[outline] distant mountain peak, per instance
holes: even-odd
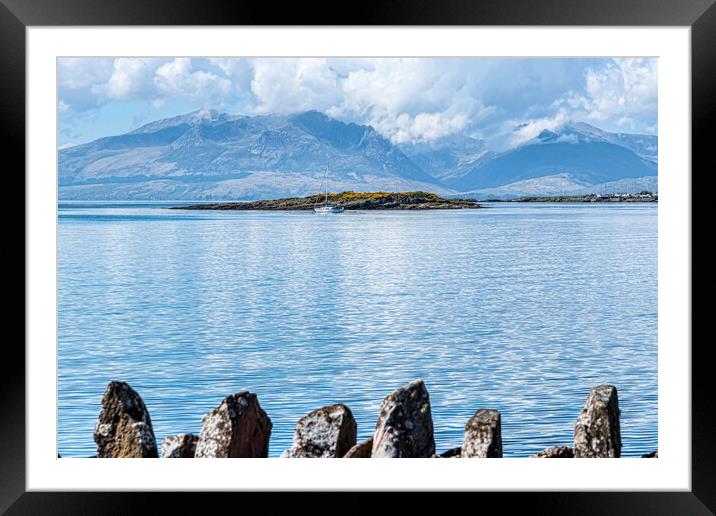
[[[306,110],[308,111],[297,112],[290,115],[290,118],[295,119],[311,119],[325,121],[332,119],[328,115],[318,110]]]
[[[486,147],[485,142],[461,132],[428,142],[396,146],[370,126],[341,121],[316,110],[287,114],[240,115],[221,112],[215,109],[203,109],[148,123],[133,131],[58,150],[59,185],[64,199],[140,198],[144,199],[263,198],[307,195],[316,192],[327,166],[331,169],[330,188],[361,191],[418,189],[442,193],[497,187],[510,184],[525,185],[566,174],[574,181],[586,184],[657,175],[658,137],[608,132],[584,122],[570,120],[554,128],[543,130],[533,139],[517,147],[498,154]]]
[[[345,190],[418,189],[446,193],[441,183],[427,174],[399,149],[369,126],[339,121],[315,110],[291,114],[269,114],[250,116],[222,113],[216,110],[200,110],[152,122],[126,134],[103,138],[59,152],[59,184],[64,192],[82,192],[82,198],[100,198],[107,195],[147,198],[226,197],[230,191],[234,197],[279,196],[304,195],[318,189],[326,167],[331,168],[331,185]]]
[[[657,176],[657,156],[658,140],[656,136],[618,133],[610,133],[584,122],[576,122],[571,120],[551,129],[544,129],[534,138],[516,147],[481,160],[466,173],[446,183],[465,192],[481,188],[493,188],[511,184],[524,185],[537,179],[568,174],[576,181],[586,184],[592,184],[629,178]]]
[[[520,147],[538,144],[545,144],[568,143],[574,144],[595,143],[607,143],[627,148],[642,158],[653,162],[657,162],[658,139],[657,135],[621,133],[611,133],[585,122],[570,120],[559,125],[552,130],[545,129],[540,132],[536,138],[524,142]]]
[[[564,124],[564,125],[568,127],[572,127],[579,130],[586,130],[600,132],[604,132],[603,130],[595,126],[583,121],[575,121],[571,120]]]
[[[234,116],[227,113],[222,113],[215,109],[201,109],[167,118],[161,119],[145,124],[130,132],[130,134],[137,134],[154,132],[171,127],[175,127],[183,125],[193,126],[201,123],[214,122],[220,120],[227,120]]]

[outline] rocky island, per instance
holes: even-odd
[[[475,199],[453,198],[449,199],[441,197],[436,194],[422,191],[404,192],[358,192],[349,191],[340,193],[328,194],[327,198],[330,203],[342,207],[346,210],[421,210],[444,209],[469,209],[482,208]],[[171,209],[201,210],[312,210],[316,207],[324,204],[327,196],[321,194],[304,197],[297,197],[268,200],[263,200],[201,204],[175,207]]]

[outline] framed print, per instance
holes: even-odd
[[[705,350],[691,340],[691,170],[713,164],[704,134],[713,114],[715,8],[709,0],[657,7],[640,0],[579,6],[556,0],[534,4],[402,3],[356,10],[351,19],[313,17],[316,7],[221,6],[217,3],[64,3],[4,1],[2,5],[5,143],[26,172],[26,340],[4,367],[2,508],[10,513],[126,513],[176,491],[401,491],[528,492],[500,503],[525,503],[540,512],[629,512],[709,514],[713,509],[713,418],[704,379]]]

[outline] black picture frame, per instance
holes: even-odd
[[[142,25],[474,25],[691,26],[692,63],[692,170],[702,169],[700,175],[716,170],[708,128],[716,118],[716,0],[602,0],[595,2],[568,0],[395,0],[382,3],[268,3],[254,2],[230,3],[218,0],[104,0],[0,0],[0,111],[2,115],[2,145],[6,157],[13,156],[13,174],[25,167],[25,29],[29,26]],[[480,498],[480,507],[486,501],[499,501],[501,512],[523,507],[534,513],[569,514],[712,514],[716,509],[716,484],[714,448],[714,414],[708,370],[712,368],[705,342],[679,343],[692,349],[692,491],[686,492],[479,493],[465,495]],[[137,493],[25,492],[25,349],[17,340],[6,339],[4,356],[0,363],[0,390],[3,402],[0,411],[0,510],[12,514],[128,514],[155,506],[166,512],[186,513],[196,506],[206,509],[207,497],[218,503],[233,495],[202,494],[200,499],[179,494]],[[343,494],[345,506],[352,511],[375,509],[374,502],[358,493]],[[296,508],[311,502],[311,493],[293,493],[287,501]],[[17,186],[24,193],[24,181]],[[420,504],[423,496],[413,496]],[[272,496],[272,504],[281,499]]]

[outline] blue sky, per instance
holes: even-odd
[[[519,58],[184,58],[58,58],[59,146],[77,145],[104,136],[124,133],[151,121],[205,108],[241,114],[288,113],[316,109],[341,120],[371,125],[396,144],[426,142],[459,133],[486,139],[495,148],[512,147],[537,135],[542,129],[552,129],[569,120],[584,121],[609,131],[657,134],[657,59],[628,58],[618,59]]]

